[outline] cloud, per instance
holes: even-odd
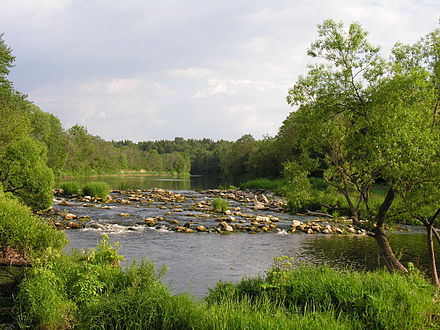
[[[329,18],[348,23],[357,21],[370,31],[369,39],[375,44],[381,44],[386,54],[396,41],[413,43],[420,37],[438,27],[438,14],[440,7],[439,1],[387,0],[269,1],[220,1],[184,0],[145,1],[87,0],[3,0],[0,15],[5,42],[12,48],[17,59],[11,77],[17,89],[25,93],[41,108],[58,116],[67,128],[78,122],[88,127],[89,131],[108,139],[127,139],[138,140],[171,138],[175,136],[220,139],[235,139],[247,133],[260,137],[266,134],[274,134],[292,109],[285,102],[287,90],[306,69],[306,49],[317,36],[316,25]]]
[[[171,70],[164,72],[168,75],[172,77],[178,78],[197,79],[203,79],[211,75],[213,73],[209,70],[204,68],[190,67],[191,68],[181,69],[177,69]]]

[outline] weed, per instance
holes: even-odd
[[[211,201],[212,209],[218,212],[223,212],[227,210],[228,208],[228,202],[226,199],[220,198],[215,198]]]
[[[87,196],[91,196],[96,198],[100,198],[105,201],[108,197],[110,189],[108,184],[103,182],[92,182],[85,185],[82,190],[84,195]]]

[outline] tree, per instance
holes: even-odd
[[[44,145],[35,141],[29,137],[21,137],[11,141],[0,155],[0,182],[2,183],[4,192],[11,192],[17,196],[28,205],[35,209],[44,209],[48,207],[52,204],[52,187],[54,180],[53,174],[50,168],[46,164],[46,159],[45,157],[46,149]]]
[[[219,162],[220,160],[220,168],[222,173],[226,179],[236,183],[245,179],[249,178],[250,174],[249,167],[249,160],[252,154],[256,152],[257,148],[257,141],[250,135],[248,134],[243,136],[233,143],[227,146],[225,144],[220,152]]]
[[[41,111],[36,105],[29,103],[27,110],[30,118],[32,129],[31,135],[38,141],[42,142],[46,145],[48,150],[47,161],[48,165],[57,176],[65,164],[67,157],[67,137],[58,118],[51,114]]]
[[[425,120],[423,128],[426,139],[420,142],[428,151],[428,157],[417,155],[418,162],[423,164],[406,176],[406,188],[402,193],[404,201],[399,212],[410,218],[419,220],[426,227],[428,251],[430,258],[432,283],[440,288],[440,281],[438,275],[433,238],[434,235],[440,245],[440,236],[436,230],[435,226],[440,217],[440,119],[439,115],[440,101],[440,30],[438,29],[418,40],[414,45],[397,44],[393,49],[394,71],[403,74],[408,74],[422,68],[426,73],[433,95],[427,99],[431,100],[430,109],[431,120]]]
[[[12,50],[7,46],[3,39],[3,34],[0,34],[0,84],[5,84],[5,83],[9,84],[7,77],[13,64],[15,58],[12,54]]]
[[[308,172],[320,169],[327,183],[343,195],[348,205],[354,224],[360,226],[359,217],[370,219],[368,229],[377,242],[381,253],[390,269],[406,270],[394,255],[385,232],[385,222],[389,211],[397,195],[402,194],[411,186],[417,185],[416,174],[439,155],[433,149],[435,138],[432,133],[432,106],[436,98],[435,88],[426,69],[419,67],[404,72],[397,70],[392,61],[387,62],[379,55],[379,47],[372,46],[367,40],[367,33],[359,24],[353,23],[345,32],[343,24],[328,20],[318,27],[319,38],[311,46],[308,53],[311,57],[320,59],[318,64],[310,65],[308,75],[300,77],[295,85],[289,90],[287,100],[289,104],[299,106],[295,119],[295,140],[302,153],[296,160]],[[379,179],[385,180],[388,186],[387,194],[378,208],[372,207],[370,199],[371,185]]]
[[[34,140],[31,135],[32,127],[28,111],[30,104],[26,97],[12,88],[12,84],[7,79],[7,75],[14,59],[9,48],[5,44],[0,35],[0,151],[0,182],[4,191],[14,194],[27,204],[36,209],[43,209],[49,207],[52,203],[52,193],[53,175],[51,170],[47,165],[47,149],[45,145]]]

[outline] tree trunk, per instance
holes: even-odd
[[[432,276],[432,280],[433,284],[437,287],[440,287],[440,282],[438,276],[436,264],[435,253],[435,251],[433,239],[433,228],[432,224],[430,224],[426,226],[427,232],[427,239],[430,261]]]
[[[408,272],[401,262],[397,259],[390,245],[388,238],[385,233],[383,226],[373,228],[373,230],[375,239],[378,244],[380,253],[384,259],[387,267],[391,271],[396,270],[404,272]]]

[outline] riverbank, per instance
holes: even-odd
[[[69,257],[62,255],[52,255],[33,266],[21,284],[16,303],[14,320],[19,327],[27,327],[95,329],[109,328],[132,329],[212,329],[219,328],[242,329],[296,329],[305,328],[316,329],[327,327],[334,329],[361,329],[366,327],[387,329],[404,328],[435,328],[439,315],[438,298],[433,287],[417,272],[405,275],[382,272],[358,272],[347,270],[334,270],[325,266],[304,266],[292,268],[291,259],[282,257],[275,260],[273,266],[267,270],[264,278],[259,277],[243,279],[237,284],[220,282],[212,289],[206,299],[200,300],[185,294],[172,294],[161,280],[162,270],[158,270],[153,263],[146,261],[123,268],[117,266],[119,259],[116,249],[105,237],[96,249],[77,253]]]

